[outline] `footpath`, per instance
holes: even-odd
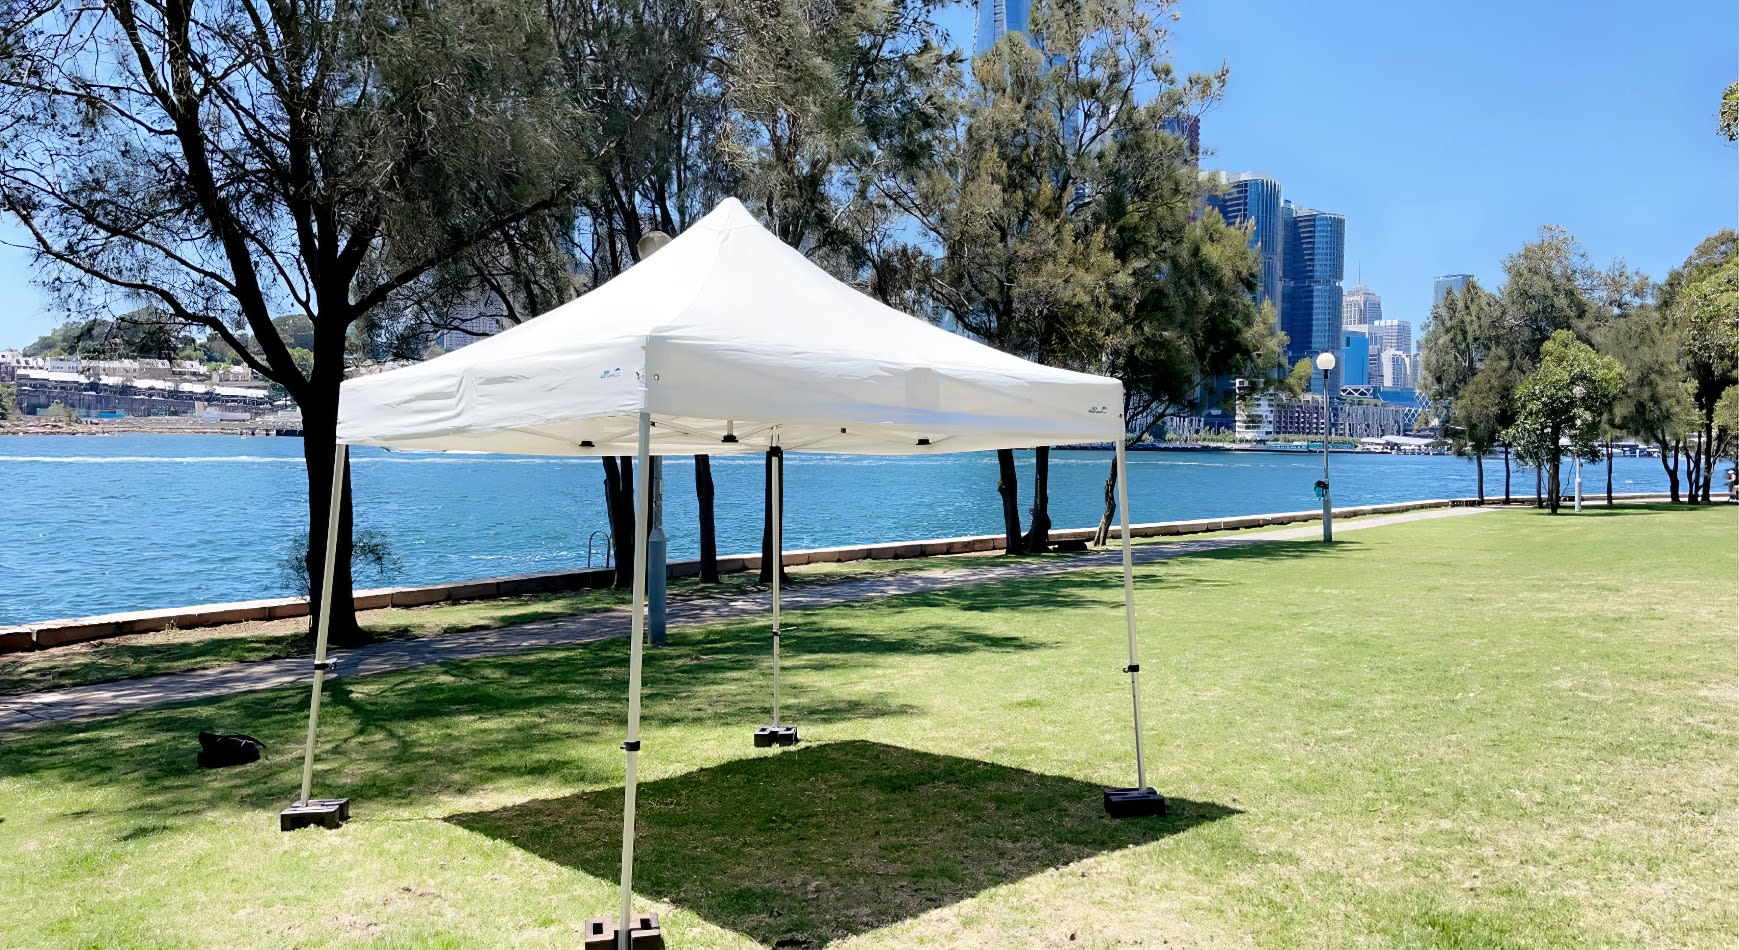
[[[0,731],[41,723],[118,715],[162,706],[220,698],[234,694],[309,683],[312,659],[296,657],[145,677],[0,698]],[[630,608],[615,609],[495,629],[375,644],[332,653],[328,678],[365,676],[443,662],[504,656],[538,649],[579,644],[628,635]],[[883,576],[789,589],[782,593],[782,609],[799,610],[1032,577],[1121,566],[1121,547],[1115,545],[1097,551],[1041,561],[996,562],[974,557],[968,566],[894,573]],[[1207,552],[1275,541],[1307,541],[1320,538],[1320,523],[1278,530],[1253,530],[1233,536],[1137,545],[1132,555],[1139,565]],[[706,595],[669,602],[666,619],[670,628],[698,626],[765,616],[771,611],[767,593],[727,596]],[[1476,515],[1492,509],[1458,506],[1363,518],[1335,525],[1336,534],[1421,520]]]

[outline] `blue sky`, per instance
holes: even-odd
[[[1632,4],[1468,0],[1456,5],[1393,2],[1183,1],[1172,45],[1179,71],[1232,67],[1227,99],[1203,119],[1205,166],[1270,174],[1294,202],[1346,215],[1348,286],[1362,277],[1384,300],[1386,316],[1423,322],[1434,275],[1468,271],[1491,287],[1501,280],[1501,260],[1546,223],[1569,227],[1600,265],[1620,257],[1658,280],[1707,233],[1739,222],[1739,149],[1714,133],[1719,92],[1739,74],[1739,7],[1730,0],[1693,0],[1638,7]],[[60,321],[29,282],[31,263],[23,251],[0,247],[0,346],[27,343]],[[963,38],[972,29],[970,8],[951,10],[944,21]],[[17,239],[11,226],[0,226],[0,238]]]

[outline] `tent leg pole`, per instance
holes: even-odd
[[[1128,671],[1131,679],[1132,702],[1136,760],[1138,776],[1137,788],[1146,788],[1144,755],[1141,720],[1139,680],[1139,664],[1133,588],[1133,565],[1128,490],[1128,476],[1125,447],[1122,439],[1117,442],[1118,488],[1118,501],[1122,531],[1122,554],[1124,593],[1129,663]]]
[[[773,685],[772,724],[776,729],[780,724],[780,662],[781,630],[782,530],[782,474],[783,460],[782,453],[777,453],[773,462],[771,480],[772,484],[771,529],[774,558],[771,577],[773,660]]]
[[[296,806],[306,805],[311,795],[312,772],[319,714],[326,669],[331,607],[340,516],[347,461],[347,446],[341,442],[336,448],[332,473],[329,512],[323,559],[323,579],[317,625],[314,673],[300,791]]]
[[[629,690],[629,710],[626,741],[622,745],[626,758],[620,893],[620,914],[617,940],[620,950],[629,950],[633,930],[632,905],[632,880],[637,789],[643,649],[647,587],[650,474],[649,469],[650,413],[641,411],[639,418],[635,496],[636,511],[630,657]]]
[[[1116,444],[1116,466],[1117,500],[1122,530],[1122,556],[1124,597],[1129,663],[1125,670],[1130,675],[1137,775],[1137,785],[1131,789],[1107,789],[1105,793],[1105,808],[1114,817],[1134,817],[1166,813],[1164,797],[1149,788],[1146,782],[1139,680],[1140,671],[1135,614],[1130,509],[1125,439],[1119,438]]]

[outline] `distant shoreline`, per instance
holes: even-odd
[[[0,423],[0,435],[102,436],[132,434],[215,435],[240,436],[300,436],[302,430],[284,428],[259,422],[212,422],[181,417],[158,417],[94,422],[81,420],[75,423],[35,421],[19,423]]]

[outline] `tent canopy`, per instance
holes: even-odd
[[[542,316],[425,363],[346,381],[340,399],[339,441],[403,449],[547,455],[635,455],[639,413],[652,413],[652,455],[757,452],[776,442],[788,450],[862,454],[919,454],[1118,440],[1122,435],[1122,384],[1117,380],[1033,364],[899,312],[839,282],[762,227],[736,199],[729,199],[657,253],[589,293]]]

